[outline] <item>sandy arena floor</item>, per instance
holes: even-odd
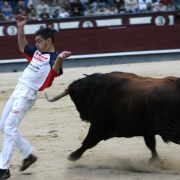
[[[161,164],[149,164],[148,160],[151,156],[150,152],[147,148],[142,137],[127,138],[114,138],[110,140],[100,142],[97,146],[85,152],[81,159],[75,162],[67,161],[67,156],[73,151],[80,147],[81,143],[85,137],[89,128],[89,124],[81,121],[73,103],[68,96],[54,103],[50,103],[45,100],[44,92],[38,92],[38,99],[34,107],[27,114],[20,126],[20,133],[33,145],[35,149],[34,153],[39,157],[38,161],[26,171],[22,173],[18,171],[21,161],[19,153],[16,150],[13,156],[10,169],[12,175],[11,180],[98,180],[171,180],[180,180],[180,146],[172,143],[166,145],[158,135],[157,138],[157,150],[161,158]],[[89,74],[97,72],[106,72],[117,71],[130,72],[144,76],[155,77],[176,76],[180,77],[180,61],[168,61],[164,62],[141,63],[133,64],[126,64],[106,66],[89,67],[79,68],[68,68],[64,69],[64,74],[60,77],[56,79],[52,87],[46,90],[49,96],[52,97],[64,89],[73,81],[82,77],[84,73]],[[15,73],[4,73],[0,75],[1,79],[0,98],[0,112],[1,114],[5,104],[12,92],[22,72]],[[0,139],[2,143],[2,133]]]

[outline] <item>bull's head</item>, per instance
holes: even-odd
[[[67,89],[66,89],[61,93],[50,99],[49,97],[48,99],[48,95],[45,93],[46,100],[50,102],[54,102],[60,99],[69,94],[76,89],[76,87],[79,83],[79,81],[80,83],[82,79],[85,79],[83,78],[81,79],[79,79],[73,82],[69,85]],[[91,75],[83,74],[84,76],[88,77]]]
[[[65,89],[63,92],[50,99],[49,97],[48,99],[48,95],[47,95],[45,91],[45,94],[46,100],[50,102],[54,102],[60,99],[69,94],[69,89]]]

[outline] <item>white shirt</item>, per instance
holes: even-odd
[[[30,63],[24,71],[22,75],[19,79],[19,82],[23,84],[25,84],[30,88],[37,91],[41,91],[46,88],[51,86],[53,79],[61,74],[62,74],[62,68],[59,72],[59,74],[55,71],[52,68],[53,65],[58,55],[56,52],[50,53],[42,53],[35,48],[35,47],[27,45],[25,48],[24,52],[26,57]],[[33,57],[32,55],[33,53]]]

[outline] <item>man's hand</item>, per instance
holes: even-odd
[[[17,16],[17,26],[20,27],[25,25],[27,20],[27,17],[20,14]]]
[[[62,62],[64,58],[69,58],[67,57],[71,56],[71,52],[67,51],[64,51],[60,53],[57,58],[52,68],[56,71],[58,72],[61,67],[62,69]]]
[[[62,59],[67,58],[70,56],[71,56],[71,52],[67,51],[64,51],[62,52],[57,56]]]

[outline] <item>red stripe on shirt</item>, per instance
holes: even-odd
[[[53,81],[55,77],[60,76],[57,72],[52,69],[51,69],[44,83],[40,88],[38,91],[41,91],[45,89],[46,88],[50,87],[51,86]]]
[[[26,58],[30,63],[32,59],[28,54],[24,53],[25,58]]]

